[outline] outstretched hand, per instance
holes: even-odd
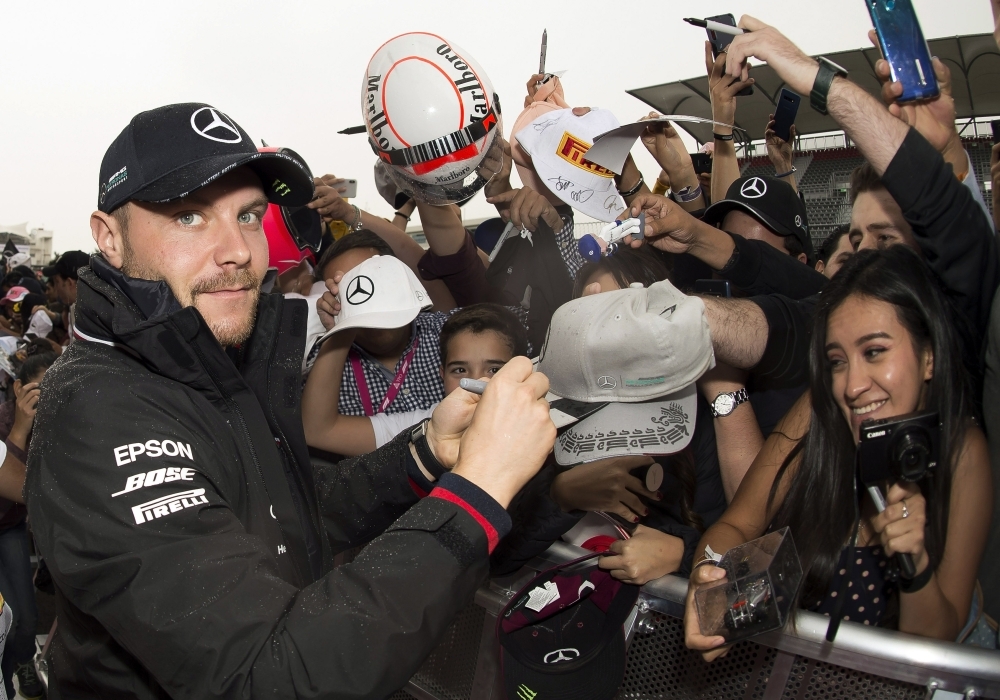
[[[940,152],[944,153],[948,147],[956,145],[961,148],[960,138],[955,123],[955,107],[952,91],[950,70],[938,57],[932,57],[932,65],[940,93],[938,97],[924,101],[902,104],[897,102],[903,91],[902,82],[892,82],[890,64],[882,57],[875,64],[875,75],[882,85],[881,96],[891,114],[916,130]],[[879,47],[875,31],[870,29],[868,37],[874,46]]]
[[[317,301],[317,311],[324,328],[329,331],[335,326],[336,318],[339,314],[341,310],[341,305],[338,297],[339,293],[339,284],[342,280],[345,274],[344,272],[336,271],[332,279],[325,280],[327,290]]]
[[[533,372],[532,362],[527,357],[514,357],[492,377],[476,408],[470,424],[461,437],[458,462],[453,471],[474,483],[492,496],[505,509],[515,495],[539,470],[554,444],[557,431],[549,415],[549,403],[544,399],[550,384],[543,373]]]
[[[488,196],[487,201],[496,207],[501,218],[506,222],[512,222],[515,226],[523,228],[533,233],[537,231],[539,221],[543,221],[555,232],[560,231],[564,225],[559,214],[547,198],[528,187],[523,187],[515,190],[511,190],[495,196]]]

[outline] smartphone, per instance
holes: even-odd
[[[726,49],[736,36],[706,29],[713,54],[713,58],[715,58]],[[732,26],[737,26],[735,18],[730,12],[730,14],[708,17],[705,19]],[[747,96],[753,94],[753,86],[749,86],[738,93],[737,96]]]
[[[342,186],[346,187],[346,192],[341,193],[341,197],[345,199],[357,198],[357,179],[346,179],[342,184]]]
[[[731,288],[729,280],[701,279],[696,280],[694,289],[696,294],[708,295],[726,298],[731,298]]]
[[[991,126],[993,138],[992,140],[993,144],[1000,143],[1000,120],[995,120],[991,122]]]
[[[790,140],[790,128],[794,123],[801,99],[799,95],[784,87],[779,94],[774,114],[775,114],[774,121],[775,122],[774,131],[778,137],[787,142]]]
[[[890,65],[892,81],[902,82],[903,92],[897,101],[901,103],[930,99],[940,95],[931,60],[931,56],[914,9],[910,0],[866,0],[868,8],[879,42],[883,56]]]
[[[695,174],[712,173],[712,157],[706,153],[693,153],[691,157],[694,168]]]

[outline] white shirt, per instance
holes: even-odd
[[[376,449],[382,447],[400,433],[425,419],[430,418],[438,404],[436,403],[426,409],[417,409],[410,411],[390,414],[382,413],[369,417],[374,431]]]

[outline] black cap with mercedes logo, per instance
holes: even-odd
[[[809,233],[806,208],[796,191],[787,182],[772,177],[752,175],[739,178],[731,185],[725,199],[711,205],[704,214],[703,220],[713,225],[719,225],[728,213],[735,210],[744,212],[753,217],[778,236],[795,236],[801,243],[810,263],[816,259]]]
[[[597,552],[556,566],[537,575],[516,593],[498,616],[496,629],[499,643],[502,671],[508,699],[515,700],[613,700],[624,677],[626,661],[625,624],[635,609],[640,587],[619,581],[596,565]]]
[[[270,202],[284,206],[303,206],[312,199],[314,188],[311,174],[307,166],[288,152],[259,152],[248,134],[225,113],[209,105],[198,103],[184,103],[164,106],[138,114],[108,148],[101,165],[98,210],[109,213],[128,201],[164,202],[184,197],[238,167],[247,166],[258,175]]]

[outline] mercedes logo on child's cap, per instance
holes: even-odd
[[[374,283],[370,277],[363,275],[359,275],[352,280],[346,295],[347,303],[354,305],[359,305],[368,301],[374,295]]]

